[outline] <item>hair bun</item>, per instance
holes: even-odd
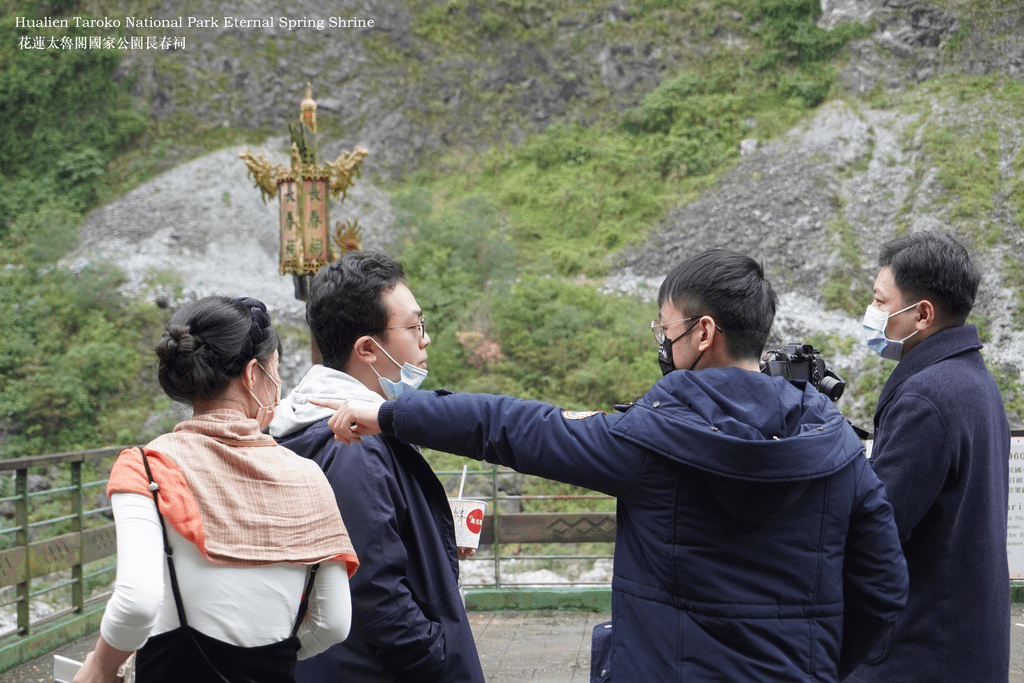
[[[181,356],[194,354],[200,346],[200,340],[192,334],[188,325],[173,324],[166,327],[161,339],[157,346],[158,355],[165,360],[179,359]]]

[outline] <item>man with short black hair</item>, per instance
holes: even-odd
[[[307,304],[307,321],[324,363],[313,366],[279,407],[269,432],[284,446],[317,462],[327,475],[362,564],[352,579],[352,630],[347,640],[296,666],[297,683],[326,683],[343,680],[364,683],[483,683],[484,678],[458,584],[459,567],[452,515],[443,487],[417,448],[382,435],[348,447],[335,441],[326,420],[333,413],[310,400],[345,399],[375,406],[417,386],[426,375],[428,337],[421,309],[404,280],[402,264],[384,254],[353,251],[321,269],[313,279]]]
[[[923,231],[886,243],[881,250],[873,300],[863,317],[867,344],[884,358],[899,361],[880,393],[874,419],[875,434],[871,457],[872,468],[887,487],[912,582],[906,609],[850,680],[862,682],[952,682],[1006,683],[1009,668],[1010,596],[1006,548],[1009,451],[1009,427],[1000,390],[984,364],[977,328],[964,324],[972,308],[981,278],[965,248],[950,237]]]
[[[592,671],[604,682],[735,681],[754,682],[837,681],[858,663],[905,603],[908,579],[889,505],[853,430],[827,398],[810,385],[759,373],[759,358],[772,324],[777,298],[759,262],[730,250],[711,250],[678,265],[659,290],[660,320],[651,322],[665,376],[623,414],[570,411],[510,397],[413,391],[373,408],[339,401],[329,424],[340,441],[353,441],[381,430],[400,439],[607,493],[618,498],[612,605],[613,629],[597,629],[594,646]]]

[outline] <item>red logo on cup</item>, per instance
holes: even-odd
[[[469,512],[466,518],[466,525],[469,530],[475,534],[481,533],[483,519],[484,515],[483,510],[476,509]]]

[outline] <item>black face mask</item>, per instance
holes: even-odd
[[[672,348],[675,342],[688,334],[696,325],[699,321],[699,319],[685,331],[674,339],[665,338],[663,342],[659,344],[658,363],[664,377],[675,369]],[[691,367],[691,371],[700,358],[700,354],[697,359]]]

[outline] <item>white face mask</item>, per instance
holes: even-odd
[[[257,364],[272,381],[277,386],[278,392],[278,399],[272,404],[264,406],[260,400],[251,389],[246,388],[260,406],[255,417],[259,425],[259,430],[262,431],[268,427],[273,419],[280,400],[280,382],[273,377],[258,361]]]
[[[380,385],[388,399],[395,399],[402,393],[405,388],[416,389],[420,386],[428,374],[427,370],[405,362],[401,367],[400,381],[396,382],[380,375],[372,365],[370,366],[378,376]],[[399,365],[380,344],[373,340],[381,350],[395,365]]]
[[[892,340],[887,338],[885,334],[889,318],[916,307],[920,302],[912,305],[891,314],[873,306],[869,305],[865,312],[862,325],[866,344],[880,356],[884,359],[899,361],[902,357],[904,342],[915,335],[919,330],[915,331],[901,340]]]

